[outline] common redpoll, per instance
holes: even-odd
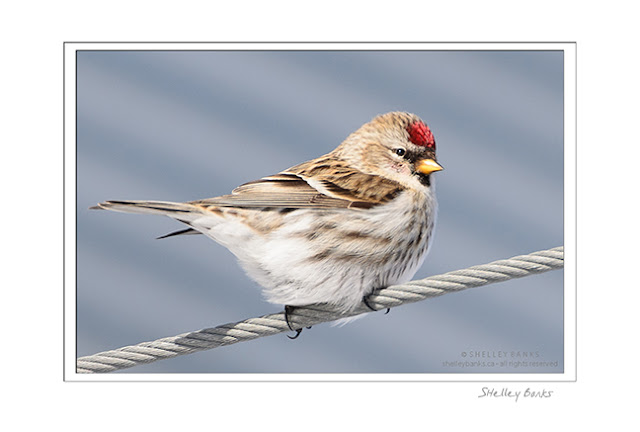
[[[267,300],[287,307],[327,303],[344,313],[353,310],[375,290],[410,280],[422,264],[429,248],[436,219],[437,204],[432,173],[443,168],[436,162],[436,145],[432,132],[420,118],[411,113],[391,112],[374,118],[346,138],[343,143],[330,153],[264,178],[241,185],[229,195],[183,203],[152,201],[107,201],[92,207],[124,212],[166,215],[190,227],[168,235],[203,233],[230,250],[250,277],[263,287]]]

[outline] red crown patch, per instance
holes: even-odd
[[[431,131],[427,126],[427,125],[420,121],[415,122],[408,126],[407,130],[409,134],[410,140],[412,143],[418,146],[430,148],[435,148],[435,140],[433,135]]]

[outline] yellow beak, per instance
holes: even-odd
[[[416,165],[416,170],[421,173],[427,175],[433,172],[443,170],[443,167],[436,162],[435,160],[431,159],[424,159],[418,161]]]

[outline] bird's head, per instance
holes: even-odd
[[[443,169],[436,159],[436,143],[433,134],[427,125],[416,115],[404,112],[391,112],[376,117],[353,133],[334,151],[338,157],[346,160],[353,166],[366,173],[377,175],[396,181],[408,187],[417,188],[431,185],[430,174]]]

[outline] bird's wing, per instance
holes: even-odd
[[[207,208],[214,207],[263,208],[286,209],[315,208],[317,209],[346,208],[367,209],[389,201],[404,188],[396,182],[377,176],[367,174],[327,158],[312,161],[293,167],[278,174],[247,183],[236,188],[231,194],[209,199],[194,201],[189,204]]]

